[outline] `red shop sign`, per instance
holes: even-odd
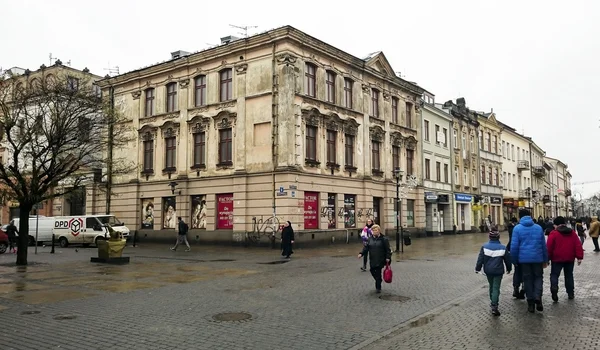
[[[319,196],[317,192],[304,192],[304,229],[319,229],[318,201]]]
[[[220,194],[216,196],[217,206],[217,229],[233,229],[233,211],[234,209],[233,194]]]

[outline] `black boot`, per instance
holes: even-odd
[[[496,316],[500,316],[501,313],[500,313],[498,309],[498,305],[497,304],[493,304],[492,303],[491,308],[492,315]]]
[[[568,293],[568,299],[573,300],[575,298],[574,293]]]
[[[536,299],[535,302],[537,311],[542,312],[544,310],[541,298],[540,299]]]
[[[533,300],[529,300],[527,301],[528,303],[528,312],[533,313],[535,312],[535,304]]]
[[[523,290],[519,290],[519,287],[515,287],[512,296],[517,299],[521,299],[519,300],[525,299],[525,291]]]
[[[553,302],[557,303],[559,299],[558,296],[558,288],[551,288],[551,294]]]

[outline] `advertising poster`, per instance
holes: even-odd
[[[191,197],[191,201],[192,205],[191,210],[191,223],[190,227],[193,229],[206,229],[207,223],[207,212],[206,195],[196,195]]]
[[[318,193],[314,192],[305,192],[304,197],[304,229],[319,229],[318,202]]]
[[[356,196],[354,195],[344,195],[344,224],[345,228],[356,228],[355,206]]]
[[[234,210],[233,194],[220,194],[216,196],[217,206],[217,229],[233,229],[233,208]]]
[[[141,228],[144,229],[153,229],[154,225],[154,200],[152,199],[142,199],[142,223]]]
[[[173,197],[163,197],[162,201],[163,207],[163,229],[176,229],[178,224],[177,220],[176,205],[176,197],[172,196]]]
[[[336,228],[336,194],[329,193],[328,196],[327,218],[328,222],[328,229],[332,229]]]

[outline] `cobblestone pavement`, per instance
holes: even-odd
[[[402,255],[395,255],[393,284],[384,284],[384,292],[381,296],[374,293],[374,284],[368,272],[362,272],[356,255],[361,247],[359,243],[296,251],[291,261],[282,264],[277,250],[258,248],[193,247],[190,253],[169,251],[167,246],[149,245],[125,249],[133,263],[123,266],[108,266],[89,263],[89,258],[95,255],[95,249],[58,249],[56,254],[48,254],[49,248],[39,248],[39,255],[30,254],[30,267],[13,267],[14,255],[0,254],[0,322],[4,330],[0,349],[316,349],[488,349],[504,342],[517,340],[531,348],[548,340],[548,348],[596,349],[597,344],[590,335],[598,331],[598,302],[593,297],[600,293],[594,278],[598,277],[592,266],[600,256],[590,256],[576,272],[578,287],[576,300],[568,302],[563,294],[558,305],[548,304],[544,314],[527,315],[524,303],[510,300],[508,279],[503,282],[502,317],[495,319],[488,314],[484,277],[472,273],[480,244],[486,240],[486,235],[474,234],[414,240]],[[248,313],[252,318],[244,320],[238,313]],[[522,337],[529,330],[536,331],[531,337]],[[214,316],[222,313],[237,313],[219,318]],[[567,344],[581,344],[577,348]]]

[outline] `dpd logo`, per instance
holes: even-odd
[[[69,227],[73,236],[77,236],[80,234],[83,227],[83,220],[80,218],[71,218],[68,223],[68,227]]]

